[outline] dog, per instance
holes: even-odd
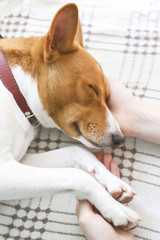
[[[88,147],[100,149],[113,144],[120,144],[124,138],[116,121],[107,107],[107,100],[110,95],[108,83],[99,64],[83,47],[82,31],[78,15],[78,10],[76,4],[67,4],[57,12],[46,35],[41,37],[34,37],[14,39],[0,39],[0,47],[8,62],[17,85],[33,114],[42,126],[49,128],[59,128],[71,137],[81,142]],[[28,121],[33,117],[31,113],[26,117],[28,112],[24,113],[18,105],[12,93],[6,87],[2,81],[0,81],[0,185],[0,200],[9,200],[40,196],[67,191],[71,193],[79,200],[87,199],[97,208],[104,218],[115,226],[120,227],[126,230],[136,227],[140,219],[137,213],[131,209],[121,204],[130,201],[133,197],[134,193],[131,187],[115,176],[110,173],[97,159],[93,154],[79,146],[72,146],[43,153],[33,154],[28,154],[27,149],[35,135],[35,126]]]

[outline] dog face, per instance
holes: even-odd
[[[43,38],[39,40],[39,44],[44,45],[43,56],[43,62],[40,67],[37,81],[39,94],[44,108],[52,118],[57,125],[68,135],[80,141],[87,146],[101,148],[119,143],[123,140],[123,136],[116,121],[111,114],[107,106],[107,100],[110,94],[107,81],[100,66],[90,54],[83,48],[81,31],[78,19],[78,12],[77,7],[73,4],[69,4],[60,9],[53,20],[51,27],[47,35]],[[36,54],[36,49],[33,48],[33,52]]]

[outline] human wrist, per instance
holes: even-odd
[[[159,128],[156,127],[159,126],[160,118],[160,114],[158,114],[159,110],[160,109],[156,106],[153,106],[144,102],[138,101],[133,104],[131,111],[130,109],[129,123],[127,126],[127,132],[125,135],[125,136],[134,137],[152,142],[160,144],[160,133]]]
[[[132,126],[130,130],[129,136],[137,137],[137,138],[145,140],[153,143],[160,144],[160,130],[159,126],[160,120],[160,107],[155,105],[153,105],[143,102],[139,102],[139,104],[137,104],[136,109],[134,112],[134,118],[132,118]]]
[[[125,115],[124,128],[122,130],[123,134],[128,137],[136,137],[138,133],[141,120],[141,116],[142,104],[139,100],[134,97],[130,102],[128,107],[125,113]]]

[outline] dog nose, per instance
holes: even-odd
[[[116,145],[118,145],[124,142],[124,136],[118,135],[112,135],[112,142]]]

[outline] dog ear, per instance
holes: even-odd
[[[75,43],[74,45],[74,41],[76,34],[78,27],[79,29],[78,23],[79,25],[78,18],[78,10],[76,5],[74,4],[67,4],[58,11],[53,20],[50,28],[45,38],[44,55],[44,60],[48,62],[48,61],[52,60],[53,61],[57,59],[60,55],[60,54],[64,54],[68,52],[73,52],[76,47]]]
[[[81,25],[79,20],[78,20],[77,33],[76,31],[75,41],[81,45],[83,47],[84,47],[83,44],[83,37]]]

